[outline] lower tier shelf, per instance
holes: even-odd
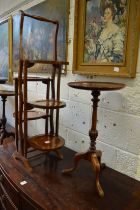
[[[57,150],[58,149],[62,147],[62,145],[63,147],[65,142],[64,140],[61,136],[45,135],[36,135],[38,136],[34,136],[27,139],[29,140],[27,140],[29,145],[34,148],[38,150],[47,151]]]

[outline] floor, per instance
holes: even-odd
[[[65,176],[61,174],[62,169],[72,166],[74,153],[73,151],[67,148],[63,148],[61,151],[64,157],[64,159],[60,161],[57,160],[54,154],[50,154],[47,159],[45,165],[42,159],[31,159],[30,162],[34,170],[34,175],[39,174],[40,180],[37,181],[38,186],[46,185],[45,178],[47,181],[47,187],[50,191],[50,195],[57,197],[57,201],[59,206],[59,210],[140,210],[140,182],[137,181],[129,177],[111,169],[107,167],[101,171],[100,181],[102,186],[105,193],[104,198],[99,198],[96,192],[95,187],[95,182],[94,171],[90,162],[82,160],[79,164],[77,170],[70,175]],[[13,167],[18,168],[18,162],[12,162],[15,166]],[[8,151],[11,155],[13,151],[13,146]],[[5,143],[10,141],[6,138],[4,145],[6,145]],[[35,179],[33,174],[31,179]],[[1,152],[0,157],[2,159],[2,154]],[[4,146],[7,151],[7,146]],[[46,196],[46,202],[47,200],[47,194]],[[43,195],[45,195],[45,190]],[[51,209],[53,210],[57,210],[57,209]]]
[[[84,160],[80,161],[79,165],[76,171],[69,175],[65,176],[61,174],[62,169],[72,166],[73,160],[74,152],[65,147],[61,151],[65,159],[57,161],[54,153],[49,156],[46,164],[42,163],[42,159],[31,159],[30,162],[34,169],[34,173],[39,175],[44,181],[39,181],[38,185],[45,185],[47,179],[47,187],[50,191],[56,200],[56,196],[59,204],[60,205],[58,209],[60,210],[64,209],[65,210],[140,210],[140,182],[137,181],[129,177],[111,169],[107,167],[101,171],[100,180],[102,186],[105,193],[104,198],[99,198],[96,192],[95,187],[95,182],[94,171],[92,167],[91,163]],[[17,163],[13,167],[18,168]],[[9,139],[6,139],[5,142],[9,142]],[[61,208],[60,206],[64,206]]]

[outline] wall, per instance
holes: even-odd
[[[86,151],[89,146],[89,140],[88,133],[91,121],[91,109],[90,92],[86,91],[80,91],[68,88],[67,84],[69,81],[80,80],[104,81],[115,82],[121,82],[126,84],[126,86],[123,90],[111,92],[105,92],[101,94],[98,112],[98,128],[99,132],[97,144],[97,147],[103,151],[103,161],[110,167],[134,178],[140,180],[140,49],[139,52],[136,78],[134,79],[121,78],[103,77],[87,77],[72,74],[73,41],[74,5],[74,0],[70,0],[69,35],[68,58],[69,64],[67,75],[62,77],[61,98],[66,101],[67,107],[60,111],[60,132],[66,141],[66,146],[76,151]],[[30,97],[33,99],[43,98],[45,94],[44,86],[37,83],[33,84],[30,83],[28,88]],[[41,133],[44,122],[42,119],[29,124],[31,134]],[[12,98],[8,98],[7,111],[8,122],[14,125],[14,120],[11,113],[14,111],[14,99]],[[0,2],[0,9],[4,2],[4,5],[8,5],[8,1],[6,0]],[[18,1],[13,1],[13,5],[10,0],[11,7],[15,6],[15,2],[18,4]],[[12,88],[7,86],[0,86],[3,88]],[[6,9],[6,6],[2,8]]]

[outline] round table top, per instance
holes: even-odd
[[[84,81],[79,81],[75,82],[69,82],[68,85],[69,86],[73,88],[87,90],[91,90],[106,91],[117,90],[121,89],[125,87],[125,84],[119,83],[104,82],[100,82]]]
[[[15,95],[15,91],[7,90],[0,90],[0,96],[14,96]]]

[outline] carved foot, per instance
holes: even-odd
[[[76,169],[78,165],[78,163],[81,159],[90,160],[90,156],[89,158],[90,154],[87,152],[85,153],[76,153],[74,157],[74,166],[72,168],[66,169],[63,170],[62,173],[65,174],[73,172],[75,169],[76,171]]]
[[[104,197],[104,193],[101,186],[99,181],[100,169],[100,164],[96,153],[92,153],[94,154],[91,154],[91,161],[93,165],[95,172],[96,181],[95,179],[96,183],[96,185],[97,191],[100,197]]]
[[[58,159],[62,160],[63,158],[63,154],[61,154],[59,150],[55,150],[55,152],[57,156]]]
[[[76,169],[76,166],[73,167],[68,169],[63,169],[62,172],[64,174],[68,174],[72,172]]]
[[[3,144],[3,140],[6,138],[6,134],[2,131],[0,141],[1,146]]]
[[[29,163],[28,159],[27,159],[19,153],[20,152],[15,151],[12,156],[13,158],[21,161],[25,167],[29,172],[32,172],[33,170],[30,164]]]
[[[1,142],[1,146],[3,144],[3,140],[6,138],[11,137],[9,136],[13,136],[13,138],[15,138],[15,134],[12,132],[7,132],[6,130],[2,130],[4,131],[1,131],[1,136],[0,140]]]
[[[3,124],[2,119],[0,119],[0,130]]]
[[[100,169],[105,169],[106,168],[106,164],[105,163],[101,163],[100,167],[102,168]]]
[[[10,137],[11,135],[15,140],[15,133],[11,132],[7,132],[6,135],[6,137]]]
[[[106,166],[105,163],[101,163],[102,152],[100,150],[96,150],[97,157],[100,165],[101,169],[105,169]]]

